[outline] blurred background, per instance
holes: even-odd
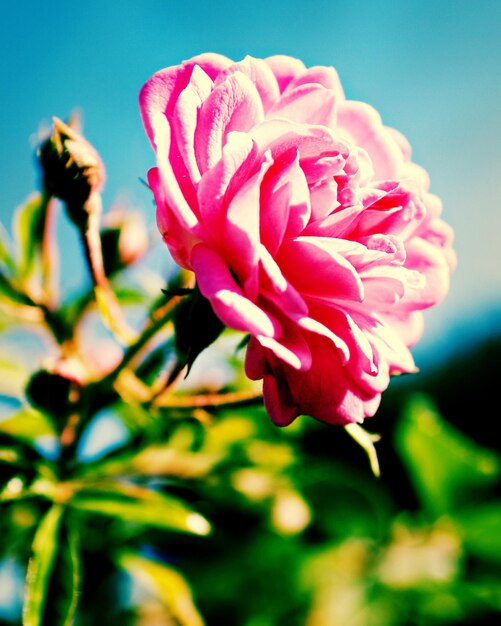
[[[82,480],[121,480],[132,472],[143,486],[180,497],[211,520],[216,531],[210,538],[171,534],[165,511],[139,499],[127,520],[119,503],[109,519],[100,517],[99,502],[70,512],[70,526],[81,535],[85,580],[79,625],[202,626],[188,587],[209,626],[420,626],[497,624],[501,613],[501,456],[493,425],[499,413],[496,394],[501,347],[501,5],[497,0],[389,1],[348,2],[319,0],[315,3],[255,0],[251,3],[151,0],[44,2],[21,0],[3,5],[0,29],[1,138],[0,159],[0,219],[8,231],[15,208],[39,185],[34,149],[55,116],[65,119],[79,112],[85,136],[96,146],[106,166],[105,210],[117,204],[142,214],[152,234],[156,231],[152,195],[142,182],[155,160],[140,120],[136,96],[153,72],[208,50],[239,60],[248,54],[258,57],[284,53],[302,59],[306,65],[334,65],[349,98],[368,102],[379,111],[385,123],[405,133],[413,148],[413,159],[430,173],[432,191],[443,199],[445,220],[454,227],[458,263],[446,301],[426,314],[425,335],[413,351],[421,373],[392,381],[377,415],[366,426],[383,436],[377,445],[382,477],[375,479],[365,455],[343,430],[300,419],[289,429],[275,429],[259,407],[214,412],[215,420],[153,420],[143,411],[119,403],[81,441]],[[6,502],[0,513],[0,624],[19,624],[25,566],[42,510],[30,501]],[[87,279],[74,231],[61,219],[60,234],[63,287],[78,294]],[[146,262],[163,276],[171,265],[167,252],[161,244],[151,252]],[[14,448],[5,411],[0,416],[0,453]],[[19,479],[0,455],[0,481]],[[202,358],[199,373],[215,367],[216,352]],[[14,338],[2,336],[0,357],[10,353]],[[36,433],[22,432],[21,440],[33,445]],[[51,461],[51,451],[37,448]],[[185,573],[186,583],[172,568]]]
[[[50,126],[53,114],[65,120],[75,109],[80,112],[85,134],[99,149],[109,174],[104,197],[108,205],[120,197],[144,212],[150,223],[155,218],[150,193],[140,182],[155,159],[144,134],[137,106],[138,91],[153,72],[207,50],[222,53],[238,61],[247,54],[259,57],[282,53],[301,58],[308,65],[320,64],[336,66],[348,97],[369,102],[380,112],[385,123],[402,131],[412,143],[414,160],[430,171],[431,189],[443,199],[445,219],[455,228],[458,265],[447,301],[427,314],[427,330],[415,353],[420,365],[453,349],[458,351],[477,338],[499,332],[501,316],[501,258],[499,234],[501,230],[501,43],[501,4],[496,0],[448,0],[346,2],[327,0],[308,3],[297,0],[255,0],[249,3],[154,0],[132,1],[41,2],[22,0],[4,5],[0,25],[0,82],[2,86],[0,172],[2,189],[1,216],[4,221],[38,182],[32,160],[38,129]],[[80,280],[74,269],[72,281]]]

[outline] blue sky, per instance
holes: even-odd
[[[259,57],[283,53],[301,58],[307,65],[322,64],[336,66],[348,97],[368,102],[379,110],[385,122],[401,130],[413,145],[414,159],[430,172],[432,190],[443,198],[445,219],[455,228],[459,263],[447,301],[427,314],[427,330],[418,350],[431,352],[442,349],[443,338],[452,336],[464,324],[476,325],[477,329],[498,323],[490,309],[501,310],[501,4],[498,0],[331,1],[257,0],[251,3],[153,0],[133,1],[89,0],[82,2],[20,0],[3,4],[0,26],[0,82],[2,89],[0,124],[0,178],[2,189],[0,216],[7,224],[14,208],[38,183],[32,154],[38,128],[49,125],[53,115],[66,119],[75,108],[81,112],[85,134],[100,151],[107,169],[105,205],[123,195],[143,210],[151,223],[154,218],[150,194],[139,181],[153,164],[153,155],[144,134],[137,106],[137,91],[153,72],[205,51],[217,51],[239,60],[247,54]]]

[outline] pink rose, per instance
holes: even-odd
[[[336,71],[330,67],[307,67],[299,60],[279,55],[262,60],[248,57],[237,63],[217,54],[204,54],[154,74],[140,92],[140,108],[146,131],[156,152],[157,166],[149,171],[149,183],[156,198],[158,227],[177,264],[194,271],[201,293],[209,299],[216,314],[227,326],[251,334],[246,356],[246,372],[252,380],[262,379],[265,405],[274,423],[286,426],[302,413],[336,425],[360,421],[374,414],[391,375],[416,370],[409,349],[422,333],[422,310],[439,302],[446,294],[455,257],[451,248],[452,230],[440,219],[441,201],[429,193],[427,172],[410,160],[410,146],[400,133],[383,125],[378,113],[368,104],[346,99]]]

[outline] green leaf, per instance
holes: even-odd
[[[444,421],[438,413],[430,400],[422,396],[415,396],[407,406],[396,431],[396,444],[423,503],[433,514],[440,515],[477,500],[482,496],[482,490],[486,489],[499,477],[501,470],[500,457],[492,451],[482,448]]]
[[[0,262],[12,272],[16,271],[15,270],[15,262],[13,258],[11,253],[12,245],[10,238],[3,224],[0,221]]]
[[[368,456],[372,472],[376,477],[380,477],[380,469],[377,454],[374,443],[380,440],[380,436],[376,434],[370,433],[364,429],[357,423],[352,423],[345,426],[345,429],[348,433],[365,451]]]
[[[74,529],[63,525],[59,534],[59,547],[49,587],[49,600],[46,606],[44,616],[44,622],[53,626],[72,626],[78,605],[81,583],[81,561],[78,535]]]
[[[27,367],[18,357],[18,353],[14,355],[11,351],[8,358],[0,357],[0,394],[12,398],[21,398],[23,394],[24,388],[29,375]]]
[[[0,463],[4,463],[10,465],[16,465],[22,463],[23,459],[20,452],[10,447],[8,448],[1,446],[0,449]]]
[[[0,432],[22,440],[31,443],[37,438],[41,436],[52,435],[56,434],[53,426],[46,415],[27,405],[26,405],[12,415],[0,421]]]
[[[18,259],[18,271],[19,275],[22,279],[26,279],[32,274],[37,257],[40,253],[45,229],[45,224],[48,205],[47,197],[39,193],[34,193],[29,197],[25,203],[17,208],[14,215],[14,228],[15,240],[19,256]]]
[[[453,520],[458,525],[466,548],[470,553],[478,557],[495,561],[501,563],[501,502],[500,500],[481,505],[455,514]]]
[[[64,508],[57,504],[52,506],[46,514],[36,532],[32,548],[32,555],[28,565],[26,581],[25,597],[23,611],[23,626],[42,626],[44,610],[47,600],[47,592],[59,545],[58,538]]]
[[[124,552],[119,555],[117,559],[119,565],[135,579],[154,593],[162,602],[169,613],[168,617],[174,618],[179,626],[204,626],[205,623],[194,602],[190,586],[182,575],[175,569],[163,563],[149,559],[133,553]]]
[[[1,299],[9,301],[10,303],[19,304],[30,306],[33,305],[32,300],[27,296],[17,289],[16,285],[7,276],[0,267],[0,295]]]
[[[28,566],[23,614],[23,626],[41,626],[47,624],[54,626],[72,626],[77,608],[81,583],[81,565],[77,533],[72,528],[62,524],[64,509],[63,505],[55,504],[46,514],[37,530],[33,544],[33,553]]]
[[[148,489],[122,483],[110,483],[101,488],[96,485],[83,490],[70,501],[70,505],[75,509],[89,513],[113,517],[122,521],[169,530],[173,530],[202,536],[210,533],[211,529],[209,522],[202,516],[176,498]]]

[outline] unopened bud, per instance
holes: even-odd
[[[54,116],[54,123],[53,134],[39,147],[39,157],[43,172],[45,189],[51,194],[66,203],[69,216],[76,224],[81,225],[86,218],[85,212],[100,208],[100,203],[88,202],[95,192],[99,192],[104,184],[105,176],[104,166],[98,152],[81,134]]]
[[[104,215],[101,231],[101,238],[105,271],[108,276],[119,270],[132,264],[138,260],[146,253],[149,243],[148,232],[144,220],[138,212],[131,212],[117,208],[112,210]]]
[[[26,395],[32,405],[58,419],[64,418],[73,411],[75,405],[79,398],[81,389],[87,376],[84,366],[79,360],[70,358],[62,358],[53,363],[48,364],[46,368],[39,370],[33,374],[27,384]]]

